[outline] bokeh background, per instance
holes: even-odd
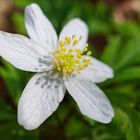
[[[89,41],[88,39],[93,56],[110,65],[114,70],[115,74],[114,78],[105,82],[98,84],[106,94],[110,100],[115,111],[115,116],[110,124],[102,124],[83,116],[80,112],[74,100],[67,94],[55,113],[49,118],[37,129],[33,131],[27,131],[18,125],[17,120],[17,104],[23,90],[29,79],[31,78],[32,74],[18,70],[8,63],[0,58],[0,140],[140,140],[140,1],[138,0],[0,0],[0,30],[27,35],[24,24],[24,8],[31,3],[38,3],[49,18],[51,20],[57,31],[58,34],[65,23],[74,17],[79,17],[85,21],[89,28]]]

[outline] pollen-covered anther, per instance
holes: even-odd
[[[65,39],[65,44],[68,45],[71,43],[71,39],[70,38],[66,36]]]
[[[60,47],[64,47],[65,43],[64,41],[60,41],[59,44]]]
[[[78,44],[79,41],[76,39],[73,41],[73,45],[74,47],[77,43]]]
[[[88,51],[87,54],[89,56],[93,53],[90,51]]]
[[[67,75],[65,74],[76,73],[80,73],[80,71],[86,68],[90,65],[92,65],[92,63],[90,59],[83,56],[83,53],[87,53],[87,55],[91,55],[91,53],[92,52],[88,51],[88,44],[86,44],[83,50],[81,50],[77,48],[75,48],[75,44],[76,46],[80,41],[82,38],[82,36],[81,35],[78,41],[75,35],[74,35],[71,37],[66,36],[64,39],[59,42],[59,46],[54,52],[54,62],[56,69],[58,72],[62,72],[62,74]]]

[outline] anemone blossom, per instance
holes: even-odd
[[[109,123],[114,115],[114,112],[108,98],[104,95],[103,91],[99,89],[96,85],[96,83],[101,82],[109,78],[113,78],[113,70],[109,66],[90,56],[91,52],[88,49],[87,39],[88,37],[88,27],[83,21],[78,18],[73,19],[65,25],[60,34],[59,39],[53,26],[49,20],[43,13],[40,8],[37,4],[32,4],[27,6],[25,10],[25,25],[30,39],[22,35],[8,33],[0,31],[0,56],[7,61],[17,68],[22,70],[36,73],[31,79],[25,88],[19,101],[18,108],[18,121],[25,129],[30,130],[34,129],[40,126],[57,108],[59,104],[63,99],[67,88],[69,94],[73,97],[77,104],[80,109],[81,113],[89,117],[90,118],[103,123]]]

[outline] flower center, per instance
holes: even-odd
[[[87,44],[83,47],[85,48],[81,50],[77,48],[76,47],[82,38],[81,36],[78,40],[74,35],[71,37],[67,37],[67,35],[63,41],[62,39],[59,43],[59,47],[54,51],[54,63],[56,67],[56,70],[63,73],[64,75],[76,72],[76,73],[80,73],[80,71],[86,68],[90,65],[92,65],[92,63],[89,58],[86,58],[82,55],[85,53],[89,56],[91,55],[91,51],[88,51],[88,44]]]

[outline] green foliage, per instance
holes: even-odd
[[[15,140],[32,139],[34,140],[43,139],[54,140],[52,139],[77,140],[140,140],[140,67],[140,28],[139,23],[128,21],[118,25],[113,20],[112,13],[108,6],[103,3],[93,4],[86,0],[38,0],[15,0],[13,1],[22,11],[28,3],[37,2],[52,22],[59,33],[64,24],[73,17],[79,17],[84,20],[85,20],[89,27],[90,35],[91,48],[93,51],[97,50],[97,56],[100,56],[99,59],[108,64],[114,69],[115,77],[112,79],[100,84],[99,85],[107,95],[111,102],[115,111],[115,117],[111,123],[105,125],[94,121],[81,115],[77,109],[77,106],[72,98],[66,94],[66,97],[56,112],[38,129],[34,131],[26,131],[18,125],[16,117],[16,107],[22,91],[31,75],[30,73],[19,71],[8,63],[2,60],[2,67],[0,64],[0,77],[3,81],[6,89],[0,93],[1,94],[6,96],[0,96],[0,139],[7,140]],[[23,13],[14,12],[12,19],[16,27],[17,33],[27,34],[24,25],[24,18]],[[106,41],[104,45],[104,49],[98,52],[99,48],[94,44],[94,36],[98,38],[101,34]]]
[[[26,84],[28,77],[29,77],[28,74],[23,72],[16,69],[11,65],[8,63],[4,61],[4,63],[3,61],[4,66],[0,68],[0,74],[2,78],[3,78],[7,88],[8,93],[9,92],[12,99],[15,103],[17,103],[20,96],[24,87]]]

